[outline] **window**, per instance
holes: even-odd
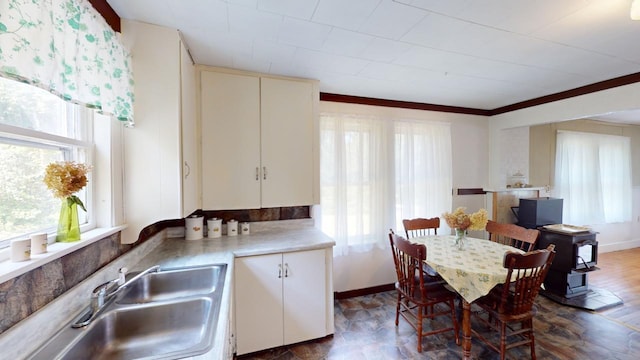
[[[323,113],[320,120],[320,155],[321,201],[319,221],[321,229],[336,240],[335,255],[344,255],[351,249],[364,252],[373,246],[384,247],[388,244],[387,234],[390,228],[402,229],[401,219],[419,216],[437,216],[451,208],[452,175],[450,125],[421,121],[381,119],[377,117]]]
[[[559,131],[557,135],[555,181],[555,195],[563,200],[563,222],[576,225],[591,225],[618,222],[631,221],[631,168],[630,139],[626,137],[599,134]]]
[[[403,121],[394,121],[394,127],[395,139],[394,144],[396,216],[395,221],[396,229],[402,229],[402,219],[418,217],[436,217],[449,210],[452,202],[451,190],[452,186],[452,158],[450,124]]]
[[[31,233],[45,231],[49,233],[55,232],[60,210],[60,200],[55,198],[42,181],[46,165],[52,161],[71,160],[91,164],[93,144],[92,139],[93,110],[69,103],[39,88],[12,80],[0,78],[0,185],[0,248],[7,247],[11,239],[27,236]],[[91,185],[78,194],[87,208],[91,209]],[[91,222],[84,211],[79,211],[80,223],[86,226]]]

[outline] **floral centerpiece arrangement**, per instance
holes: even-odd
[[[86,213],[86,209],[80,198],[74,194],[83,189],[87,183],[87,173],[92,169],[89,165],[78,163],[71,161],[61,161],[48,164],[45,170],[44,183],[53,193],[55,197],[62,199],[62,203],[56,240],[62,242],[68,242],[80,240],[80,233],[77,207],[80,206]]]
[[[463,248],[463,240],[467,230],[484,230],[488,220],[488,214],[486,209],[481,209],[474,213],[470,214],[465,213],[466,207],[458,207],[453,213],[444,213],[443,216],[448,226],[456,231],[456,244],[459,248]]]
[[[466,207],[459,207],[452,213],[444,213],[443,216],[445,220],[449,227],[453,229],[468,230],[484,230],[488,220],[488,214],[486,209],[481,209],[475,213],[469,214],[465,214]]]

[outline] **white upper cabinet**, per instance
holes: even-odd
[[[315,173],[313,157],[313,147],[316,140],[314,136],[314,98],[313,83],[305,81],[296,81],[268,78],[261,78],[261,137],[262,193],[262,207],[276,207],[314,204],[314,183],[313,178]]]
[[[235,209],[260,208],[260,103],[259,78],[250,76],[226,73],[203,71],[201,75],[202,161],[202,193],[204,210]]]
[[[267,208],[272,207],[312,205],[318,203],[318,156],[317,105],[319,97],[317,82],[309,80],[268,77],[228,70],[203,68],[200,73],[200,103],[202,127],[202,206],[204,210]]]
[[[181,40],[180,52],[181,86],[181,99],[180,103],[181,109],[180,114],[181,118],[182,180],[181,191],[182,189],[182,215],[184,218],[200,208],[200,179],[199,172],[200,166],[197,121],[196,74],[195,67],[187,50]]]
[[[124,189],[124,210],[128,227],[122,232],[122,243],[132,243],[138,240],[140,232],[144,227],[162,220],[184,217],[200,207],[199,176],[199,135],[197,129],[197,81],[195,68],[177,30],[150,24],[122,19],[122,40],[131,52],[135,84],[135,127],[124,130],[123,144],[125,157],[122,185]]]

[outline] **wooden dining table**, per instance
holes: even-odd
[[[488,294],[493,287],[506,281],[507,269],[503,267],[504,254],[509,251],[523,253],[520,249],[483,239],[468,237],[464,240],[464,246],[460,250],[455,243],[455,236],[443,235],[434,235],[430,236],[411,238],[412,242],[425,244],[427,248],[427,254],[426,263],[436,270],[445,281],[462,297],[462,337],[463,359],[471,359],[471,303],[481,297]]]

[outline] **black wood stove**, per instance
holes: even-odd
[[[588,273],[599,269],[597,265],[598,251],[598,243],[596,239],[596,233],[591,231],[571,232],[570,233],[551,230],[546,227],[540,227],[540,236],[537,242],[537,248],[546,248],[550,243],[555,245],[556,255],[544,282],[544,289],[541,294],[561,304],[591,310],[599,310],[612,306],[622,304],[622,300],[607,290],[590,288],[588,284]]]
[[[569,298],[584,294],[588,291],[588,272],[600,269],[596,267],[597,261],[597,255],[598,243],[596,240],[596,233],[589,231],[570,234],[552,231],[543,227],[539,229],[541,233],[537,243],[538,248],[545,248],[551,244],[555,245],[556,255],[544,282],[545,290],[563,297]]]

